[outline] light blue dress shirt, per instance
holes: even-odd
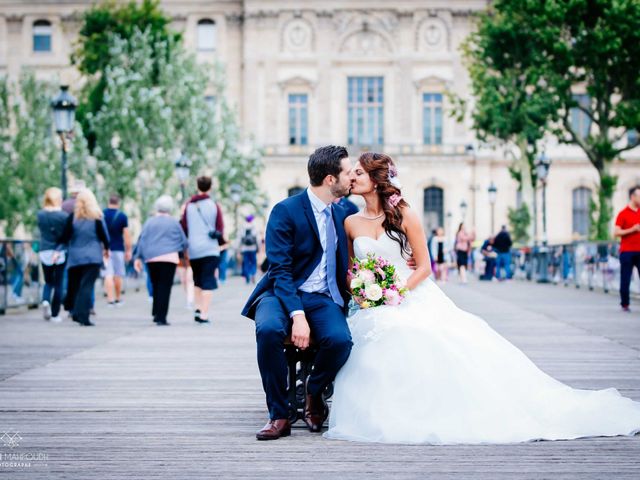
[[[308,293],[327,293],[329,290],[327,280],[326,238],[327,218],[323,212],[327,207],[331,207],[332,203],[326,204],[311,191],[311,189],[307,189],[307,194],[309,198],[312,208],[318,229],[319,237],[323,251],[321,259],[319,263],[308,278],[298,289]],[[303,311],[294,311],[289,313],[292,318],[294,315],[304,313]],[[337,248],[337,234],[336,241],[333,247]]]

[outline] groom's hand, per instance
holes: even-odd
[[[293,344],[297,347],[303,350],[308,348],[310,340],[310,328],[308,323],[304,314],[297,314],[293,316],[293,321],[292,332],[291,336]]]

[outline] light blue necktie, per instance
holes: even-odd
[[[344,301],[337,286],[336,275],[336,235],[335,226],[332,217],[331,206],[328,206],[323,212],[326,217],[326,241],[325,256],[326,254],[327,281],[330,294],[334,302],[340,306],[344,306]]]

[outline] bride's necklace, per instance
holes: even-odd
[[[371,220],[375,220],[380,218],[385,215],[384,211],[380,214],[376,216],[372,217],[365,215],[363,210],[363,213],[362,211],[361,215],[364,219]]]

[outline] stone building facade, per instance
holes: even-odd
[[[186,44],[203,63],[220,61],[226,68],[229,100],[236,106],[243,131],[265,149],[263,183],[271,204],[306,185],[306,160],[315,147],[330,143],[347,145],[355,160],[361,150],[381,150],[396,158],[406,199],[423,214],[426,229],[442,224],[450,233],[463,219],[483,238],[490,234],[493,207],[495,230],[506,221],[508,208],[518,203],[517,185],[508,172],[509,159],[503,150],[479,145],[468,125],[457,123],[450,115],[446,91],[468,97],[468,79],[458,48],[473,27],[473,13],[486,8],[487,0],[343,0],[162,0],[161,6],[173,19],[173,28],[183,32]],[[38,76],[59,79],[75,88],[80,78],[68,61],[79,29],[79,12],[91,5],[92,1],[64,0],[0,0],[0,73],[16,78],[22,67],[34,68]],[[588,230],[588,198],[596,191],[597,173],[579,149],[549,140],[546,151],[552,162],[548,183],[549,242],[564,242]],[[635,149],[613,168],[620,178],[614,201],[616,209],[625,205],[627,188],[640,182],[640,152]],[[497,188],[495,206],[490,206],[488,188],[493,183]]]

